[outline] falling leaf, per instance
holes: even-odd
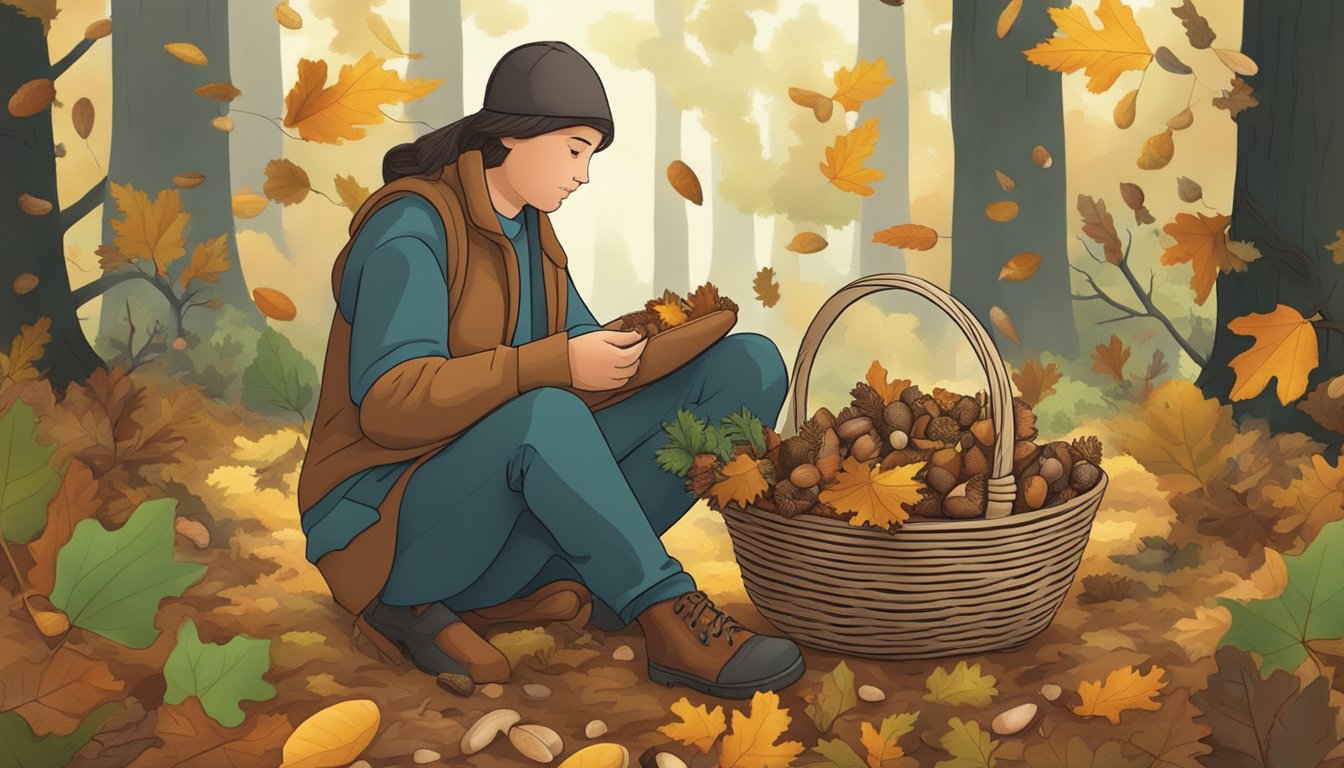
[[[352,175],[338,175],[334,179],[335,190],[345,206],[353,212],[357,212],[370,193],[369,189],[359,184]]]
[[[15,712],[27,722],[35,735],[68,735],[78,728],[87,713],[108,702],[123,699],[126,682],[116,679],[105,662],[93,659],[68,646],[60,646],[49,659],[31,663],[25,659],[8,660],[0,678],[0,711]]]
[[[878,58],[870,62],[860,59],[853,71],[843,67],[837,70],[833,77],[836,89],[832,98],[847,111],[858,111],[864,101],[878,98],[886,87],[894,83],[895,79],[886,73],[887,64],[883,58]]]
[[[194,188],[199,186],[204,182],[206,178],[203,174],[196,172],[189,172],[187,173],[176,174],[173,178],[174,185],[183,188]]]
[[[1133,183],[1121,182],[1120,187],[1122,197],[1127,206],[1133,210],[1135,214],[1136,223],[1140,225],[1154,223],[1155,219],[1145,206],[1145,195],[1141,187]],[[1118,233],[1115,237],[1115,245],[1117,253],[1119,252]],[[1110,229],[1114,229],[1113,222]]]
[[[214,118],[210,121],[212,126],[221,131],[227,133],[231,132],[234,128],[234,122],[231,117],[225,115]]]
[[[923,697],[926,701],[956,706],[965,705],[984,707],[992,703],[993,697],[999,694],[995,676],[982,674],[979,663],[968,666],[966,661],[959,661],[950,673],[939,665],[927,678],[925,686],[928,692]]]
[[[1131,349],[1113,334],[1108,344],[1098,344],[1092,355],[1092,370],[1112,377],[1118,381],[1125,381],[1123,368],[1131,355]]]
[[[98,498],[98,486],[88,466],[78,459],[72,459],[59,486],[59,490],[47,507],[46,524],[40,535],[28,545],[29,554],[34,564],[27,574],[30,586],[43,594],[50,594],[55,583],[58,552],[70,539],[77,524],[82,520],[95,517],[101,504]]]
[[[1130,665],[1108,673],[1105,681],[1083,681],[1077,689],[1083,703],[1070,708],[1074,713],[1086,717],[1106,717],[1113,725],[1119,725],[1122,711],[1133,709],[1157,711],[1162,705],[1154,699],[1167,684],[1161,680],[1166,671],[1161,667],[1154,664],[1148,673],[1140,674]]]
[[[1022,252],[1009,259],[1001,269],[999,276],[1000,281],[1015,282],[1021,282],[1029,279],[1036,274],[1042,262],[1042,258],[1040,254],[1033,252]]]
[[[1212,104],[1218,108],[1227,110],[1232,118],[1236,118],[1244,110],[1258,105],[1259,101],[1254,95],[1254,90],[1243,80],[1239,77],[1233,77],[1231,82],[1232,90],[1222,90],[1222,96],[1216,97],[1212,100]]]
[[[13,289],[16,294],[21,295],[29,293],[39,285],[39,280],[36,275],[28,272],[22,272],[17,275],[13,282]]]
[[[819,95],[813,103],[812,107],[814,115],[819,122],[824,123],[829,121],[833,114],[834,100],[824,96]]]
[[[302,202],[309,192],[311,187],[308,175],[302,167],[285,158],[281,158],[268,161],[264,172],[266,177],[263,187],[264,196],[286,206]],[[235,214],[237,215],[237,197],[235,197]]]
[[[995,172],[997,181],[1005,192],[1012,192],[1016,187],[1016,182],[1009,176],[1002,171],[996,170]]]
[[[732,730],[724,737],[719,754],[719,768],[782,768],[791,764],[792,760],[805,749],[803,745],[795,740],[776,744],[787,729],[791,719],[787,709],[779,707],[779,695],[774,692],[756,692],[751,700],[749,716],[734,709],[732,720]]]
[[[1182,6],[1172,9],[1173,14],[1180,18],[1185,28],[1187,37],[1194,49],[1208,49],[1216,37],[1207,20],[1199,14],[1191,0],[1183,0]]]
[[[875,359],[870,366],[865,377],[866,382],[882,397],[884,404],[889,404],[899,398],[900,394],[911,384],[911,380],[905,379],[888,379],[888,370]]]
[[[1012,381],[1016,386],[1022,399],[1030,406],[1034,407],[1051,394],[1055,393],[1054,384],[1061,380],[1062,374],[1055,363],[1051,363],[1043,367],[1038,360],[1031,359],[1024,362],[1023,371],[1012,373]]]
[[[424,53],[408,53],[396,39],[384,18],[371,10],[365,17],[366,24],[374,36],[386,47],[401,57],[412,59],[423,59]]]
[[[117,233],[114,241],[118,250],[130,257],[153,261],[158,276],[166,276],[168,266],[185,253],[185,238],[182,232],[192,216],[183,211],[179,192],[174,189],[162,189],[151,204],[146,193],[131,186],[110,182],[112,195],[124,218],[111,220],[112,229]]]
[[[837,137],[831,147],[825,148],[825,161],[819,165],[822,173],[838,188],[865,196],[873,194],[873,190],[866,185],[884,177],[885,172],[863,166],[863,159],[872,154],[879,136],[878,118],[869,118],[860,125],[846,134]]]
[[[1131,127],[1136,118],[1136,109],[1138,89],[1133,89],[1126,93],[1117,103],[1113,111],[1113,121],[1119,129],[1126,129]]]
[[[226,644],[204,643],[200,640],[194,621],[188,617],[180,627],[174,647],[164,663],[163,674],[166,684],[163,701],[170,704],[179,704],[188,696],[198,697],[205,712],[224,727],[236,727],[244,721],[245,715],[239,705],[242,700],[265,701],[275,697],[276,689],[262,677],[270,668],[270,639],[257,639],[240,635],[232,637]]]
[[[378,731],[381,720],[379,707],[373,700],[355,699],[337,703],[320,710],[299,724],[284,744],[282,768],[321,768],[327,766],[342,766],[353,762],[371,743]]]
[[[185,289],[194,279],[216,284],[219,275],[229,270],[231,266],[227,241],[227,234],[222,234],[210,240],[196,244],[190,264],[179,273],[179,282]]]
[[[1253,345],[1233,358],[1229,364],[1235,374],[1235,381],[1229,394],[1230,401],[1253,399],[1267,388],[1270,377],[1277,377],[1276,393],[1281,403],[1286,405],[1305,393],[1309,374],[1319,366],[1317,334],[1312,323],[1293,307],[1279,303],[1273,312],[1265,314],[1254,313],[1231,320],[1226,327],[1235,334],[1255,337]]]
[[[1163,168],[1170,162],[1174,155],[1173,131],[1169,128],[1167,130],[1149,137],[1142,148],[1137,163],[1138,167],[1147,170],[1155,170]]]
[[[903,224],[893,226],[876,232],[873,237],[873,242],[885,244],[904,249],[917,250],[931,250],[937,243],[938,235],[935,230],[926,226],[915,224]]]
[[[71,114],[72,124],[80,138],[87,139],[91,133],[95,118],[95,111],[92,101],[86,97],[82,97],[74,103]]]
[[[51,319],[48,315],[39,318],[32,324],[21,324],[19,333],[12,341],[9,355],[0,353],[0,381],[7,379],[13,383],[36,380],[39,376],[39,372],[34,365],[42,357],[44,348],[53,339],[50,333]],[[41,514],[38,508],[34,508],[28,513],[38,518]],[[24,498],[20,500],[32,503],[37,500]],[[0,485],[0,496],[5,488]],[[0,503],[0,510],[4,509],[4,505]],[[0,511],[0,519],[4,516]]]
[[[1165,70],[1173,74],[1180,75],[1185,75],[1192,74],[1193,70],[1176,56],[1170,49],[1165,46],[1159,46],[1154,55],[1156,62]]]
[[[919,711],[888,716],[882,721],[880,730],[866,721],[862,722],[860,742],[867,752],[866,768],[898,768],[900,758],[904,757],[904,751],[898,743],[899,739],[913,730],[914,725],[920,715]]]
[[[1000,14],[998,18],[996,30],[997,36],[1001,39],[1005,38],[1011,30],[1020,13],[1023,4],[1023,0],[1009,0],[1008,4]]]
[[[1202,187],[1196,182],[1186,177],[1182,176],[1177,178],[1177,185],[1178,195],[1183,202],[1190,203],[1194,203],[1199,201],[1203,196]]]
[[[265,287],[258,287],[253,290],[253,298],[256,305],[263,315],[272,319],[283,321],[293,320],[296,315],[296,307],[286,294],[276,289]]]
[[[817,99],[827,97],[815,91],[793,87],[789,87],[787,90],[789,97],[792,101],[800,106],[812,109]]]
[[[1174,238],[1176,242],[1164,250],[1161,260],[1164,265],[1170,265],[1190,262],[1194,271],[1190,285],[1195,294],[1195,302],[1202,305],[1210,293],[1219,272],[1246,271],[1247,263],[1229,250],[1226,230],[1231,221],[1228,216],[1217,214],[1210,217],[1198,212],[1195,216],[1179,212],[1174,222],[1164,225],[1163,231]]]
[[[1025,52],[1028,60],[1057,72],[1070,73],[1083,69],[1089,79],[1087,89],[1095,94],[1109,89],[1124,71],[1143,71],[1153,58],[1141,30],[1135,22],[1132,10],[1118,0],[1102,0],[1096,15],[1102,27],[1095,29],[1083,8],[1076,4],[1063,8],[1047,8],[1061,35],[1052,37]]]
[[[913,505],[920,500],[919,490],[925,486],[914,478],[914,474],[924,465],[919,462],[882,471],[875,469],[851,456],[845,456],[837,480],[830,487],[820,490],[820,500],[834,507],[839,514],[853,513],[850,524],[856,526],[869,525],[890,530],[898,527],[910,518],[903,504]]]
[[[1046,169],[1050,168],[1053,164],[1053,160],[1050,152],[1040,145],[1033,147],[1032,156],[1033,162],[1039,167]]]
[[[774,270],[767,266],[758,271],[753,280],[753,289],[757,300],[761,301],[764,306],[768,308],[775,306],[780,298],[780,286],[774,279]]]
[[[357,63],[342,65],[336,84],[326,85],[328,74],[326,61],[302,58],[299,62],[297,80],[285,99],[284,126],[297,128],[303,140],[339,144],[342,139],[361,140],[366,134],[365,129],[354,126],[383,123],[384,116],[378,107],[384,104],[403,103],[425,96],[445,81],[416,78],[403,81],[397,71],[383,68],[384,59],[367,52]]]
[[[668,179],[675,191],[684,198],[697,205],[703,205],[703,196],[701,186],[696,174],[687,164],[680,160],[674,160],[669,164],[666,174]]]
[[[10,97],[8,103],[8,111],[15,117],[22,118],[34,115],[47,109],[52,103],[55,98],[55,89],[53,80],[48,78],[37,78],[23,83]]]
[[[297,30],[301,28],[303,23],[302,16],[289,5],[288,0],[284,0],[275,7],[274,13],[277,23],[286,28],[292,30]]]
[[[266,196],[248,193],[234,195],[232,199],[232,208],[234,216],[241,218],[252,218],[263,212],[268,204]]]
[[[990,318],[993,325],[1006,337],[1015,343],[1020,345],[1022,343],[1011,317],[1004,310],[997,306],[991,306],[990,311]]]
[[[206,66],[208,62],[207,58],[200,48],[191,43],[169,43],[162,45],[165,50],[180,60],[198,66]]]
[[[763,475],[759,459],[755,459],[744,452],[735,456],[721,468],[724,479],[711,485],[710,493],[719,508],[726,508],[731,501],[743,510],[762,494],[769,490],[769,485]]]
[[[124,254],[112,246],[104,244],[100,244],[95,251],[99,257],[99,262],[100,268],[105,272],[114,270],[124,265],[133,263],[134,259]]]
[[[964,722],[958,718],[954,717],[947,722],[951,730],[939,739],[943,749],[953,755],[954,760],[942,760],[935,764],[935,768],[992,768],[998,763],[993,753],[998,748],[999,742],[992,740],[989,733],[982,731],[978,723],[974,721]]]
[[[1326,429],[1344,434],[1344,376],[1337,376],[1316,386],[1314,390],[1296,406],[1311,417]]]
[[[53,210],[52,204],[47,200],[30,195],[26,193],[22,193],[18,196],[19,206],[22,212],[31,216],[43,216],[49,213]]]
[[[985,209],[986,216],[993,221],[1002,223],[1010,221],[1016,218],[1019,212],[1019,206],[1015,201],[1008,200],[994,202],[987,205]]]
[[[828,244],[824,237],[814,232],[802,232],[795,235],[793,239],[784,247],[788,250],[805,254],[815,253],[826,248]]]
[[[697,747],[703,754],[708,754],[719,737],[726,729],[726,718],[722,706],[717,706],[711,711],[704,705],[692,705],[687,698],[683,697],[671,705],[671,712],[678,717],[681,721],[660,726],[657,730],[669,738],[686,746]]]
[[[1241,75],[1252,76],[1258,73],[1258,66],[1251,58],[1240,52],[1235,50],[1215,48],[1214,52],[1223,64],[1235,73]]]
[[[223,82],[214,82],[193,89],[193,92],[203,97],[226,102],[230,102],[242,93],[241,91],[231,83]]]
[[[1194,112],[1188,107],[1167,121],[1168,127],[1175,131],[1185,130],[1193,125],[1194,119]]]
[[[833,670],[822,676],[820,691],[806,693],[808,704],[804,711],[822,733],[829,732],[835,720],[854,708],[858,702],[855,685],[855,676],[842,659]]]

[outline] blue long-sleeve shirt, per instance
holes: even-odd
[[[358,405],[379,377],[405,360],[432,355],[450,357],[447,341],[448,330],[447,251],[441,219],[432,204],[418,195],[405,195],[383,206],[362,226],[348,254],[337,301],[339,311],[351,325],[349,387],[352,400]],[[342,481],[301,517],[307,541],[306,557],[312,563],[331,550],[344,548],[351,539],[378,519],[377,508],[412,458],[399,463],[368,468]],[[512,344],[516,346],[546,336],[546,312],[536,209],[527,204],[514,218],[507,218],[496,212],[502,230],[512,243],[519,262],[519,314]],[[568,280],[565,328],[570,338],[602,328],[579,295],[572,280]]]

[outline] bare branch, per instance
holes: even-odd
[[[89,50],[96,41],[85,38],[80,41],[67,55],[51,67],[50,74],[50,79],[55,80],[62,74],[87,51]]]
[[[79,200],[62,210],[60,214],[61,225],[63,233],[67,231],[74,225],[95,208],[104,202],[107,182],[107,175],[101,180],[92,186]]]

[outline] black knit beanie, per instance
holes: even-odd
[[[606,148],[613,141],[614,123],[601,79],[589,61],[568,44],[560,41],[539,41],[518,46],[506,53],[495,66],[488,80],[483,101],[483,109],[500,113],[519,115],[585,118],[602,118],[612,123],[613,130],[605,133],[596,151]]]

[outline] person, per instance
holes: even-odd
[[[359,208],[333,270],[334,311],[313,431],[299,480],[299,504],[309,560],[318,566],[338,603],[356,615],[356,628],[392,661],[408,657],[425,673],[469,675],[475,683],[507,680],[509,662],[484,638],[502,625],[557,621],[611,631],[636,622],[644,633],[649,678],[732,699],[784,688],[804,674],[803,657],[792,640],[754,632],[714,605],[659,539],[696,501],[678,476],[660,469],[653,454],[667,441],[662,426],[684,408],[712,421],[743,406],[773,425],[786,395],[787,371],[777,346],[760,333],[726,334],[736,315],[722,310],[698,334],[658,360],[645,360],[646,338],[599,324],[578,295],[548,216],[588,180],[591,158],[613,142],[614,124],[601,79],[588,61],[564,41],[541,41],[515,47],[495,64],[479,111],[390,150],[384,158],[384,184]],[[650,364],[669,368],[661,375],[640,376]]]

